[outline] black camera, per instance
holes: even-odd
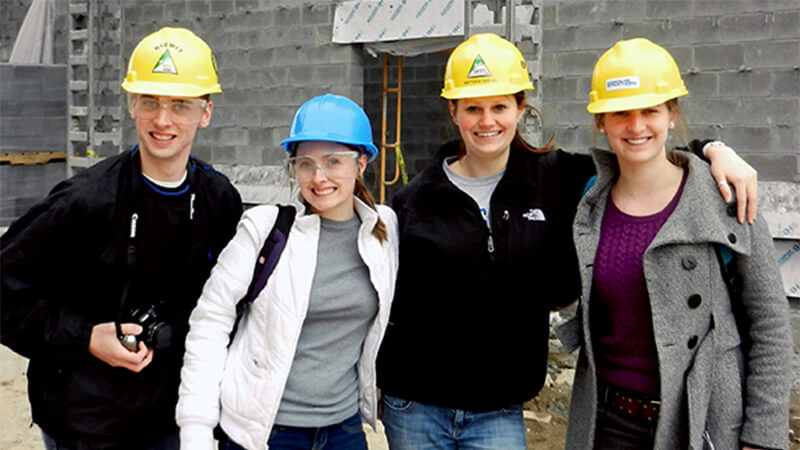
[[[119,337],[122,344],[129,350],[133,352],[138,351],[138,343],[143,342],[148,347],[159,350],[163,350],[171,344],[173,332],[173,326],[159,318],[154,305],[146,309],[135,309],[131,312],[130,321],[141,326],[143,330],[139,335],[126,334]]]

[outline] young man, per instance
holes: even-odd
[[[29,360],[28,389],[33,421],[41,427],[46,449],[176,449],[180,446],[174,418],[188,317],[219,254],[232,236],[242,211],[241,197],[225,176],[190,155],[196,131],[209,125],[213,109],[209,94],[220,92],[213,55],[207,44],[187,29],[165,28],[142,39],[132,55],[123,88],[128,94],[129,111],[135,123],[139,143],[127,152],[104,160],[56,186],[47,197],[9,227],[0,240],[2,315],[0,341]]]

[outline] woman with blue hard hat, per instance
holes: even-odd
[[[277,206],[258,206],[245,211],[236,235],[222,254],[191,317],[177,413],[182,449],[214,449],[214,427],[219,423],[223,432],[219,449],[290,449],[332,448],[367,449],[361,419],[375,428],[378,420],[375,359],[387,322],[393,297],[397,258],[397,224],[392,209],[376,204],[360,178],[367,165],[377,154],[368,117],[358,105],[346,97],[328,94],[309,100],[296,111],[289,137],[281,143],[289,155],[288,168],[300,187],[293,204],[296,211],[282,254],[262,291],[258,294],[229,342],[229,336],[237,319],[237,301],[246,294],[259,253],[279,214]]]
[[[477,34],[459,45],[448,58],[441,96],[447,99],[452,122],[457,126],[461,139],[443,145],[429,165],[391,199],[398,217],[401,257],[391,318],[378,359],[378,383],[382,393],[382,417],[390,447],[394,450],[429,448],[450,449],[467,448],[526,449],[522,404],[537,395],[546,378],[550,311],[576,300],[580,286],[571,230],[575,209],[586,183],[595,170],[590,157],[556,150],[551,141],[539,149],[524,141],[516,125],[525,111],[525,91],[533,89],[524,57],[513,44],[494,34]]]

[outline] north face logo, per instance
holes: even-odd
[[[545,216],[542,210],[538,208],[533,209],[529,209],[525,214],[524,212],[523,217],[529,221],[546,221]]]
[[[470,71],[467,78],[474,78],[487,77],[492,76],[488,68],[485,64],[481,56],[479,54],[472,64]]]
[[[165,73],[178,75],[176,74],[178,73],[173,60],[170,55],[169,50],[166,50],[159,59],[155,67],[152,72],[155,73]]]

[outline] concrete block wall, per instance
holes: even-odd
[[[0,153],[12,153],[54,151],[66,151],[66,91],[64,87],[66,83],[66,66],[29,66],[0,64],[0,130]]]
[[[558,145],[573,151],[583,150],[592,145],[590,134],[591,117],[585,109],[590,89],[590,75],[597,58],[618,40],[644,36],[667,48],[677,61],[690,95],[680,100],[690,126],[690,136],[721,139],[736,149],[759,171],[762,180],[800,182],[800,1],[709,1],[689,0],[601,1],[549,0],[544,2],[542,88],[546,130],[545,135],[555,132]]]
[[[46,196],[52,187],[65,178],[66,170],[66,163],[62,161],[45,164],[27,166],[23,165],[15,166],[4,164],[0,166],[0,227],[6,227],[32,207],[36,203]]]
[[[66,92],[66,66],[29,66],[0,64],[0,153],[66,152],[67,119]],[[2,164],[0,168],[0,227],[6,226],[41,199],[54,185],[65,178],[66,171],[64,162],[30,166]]]

